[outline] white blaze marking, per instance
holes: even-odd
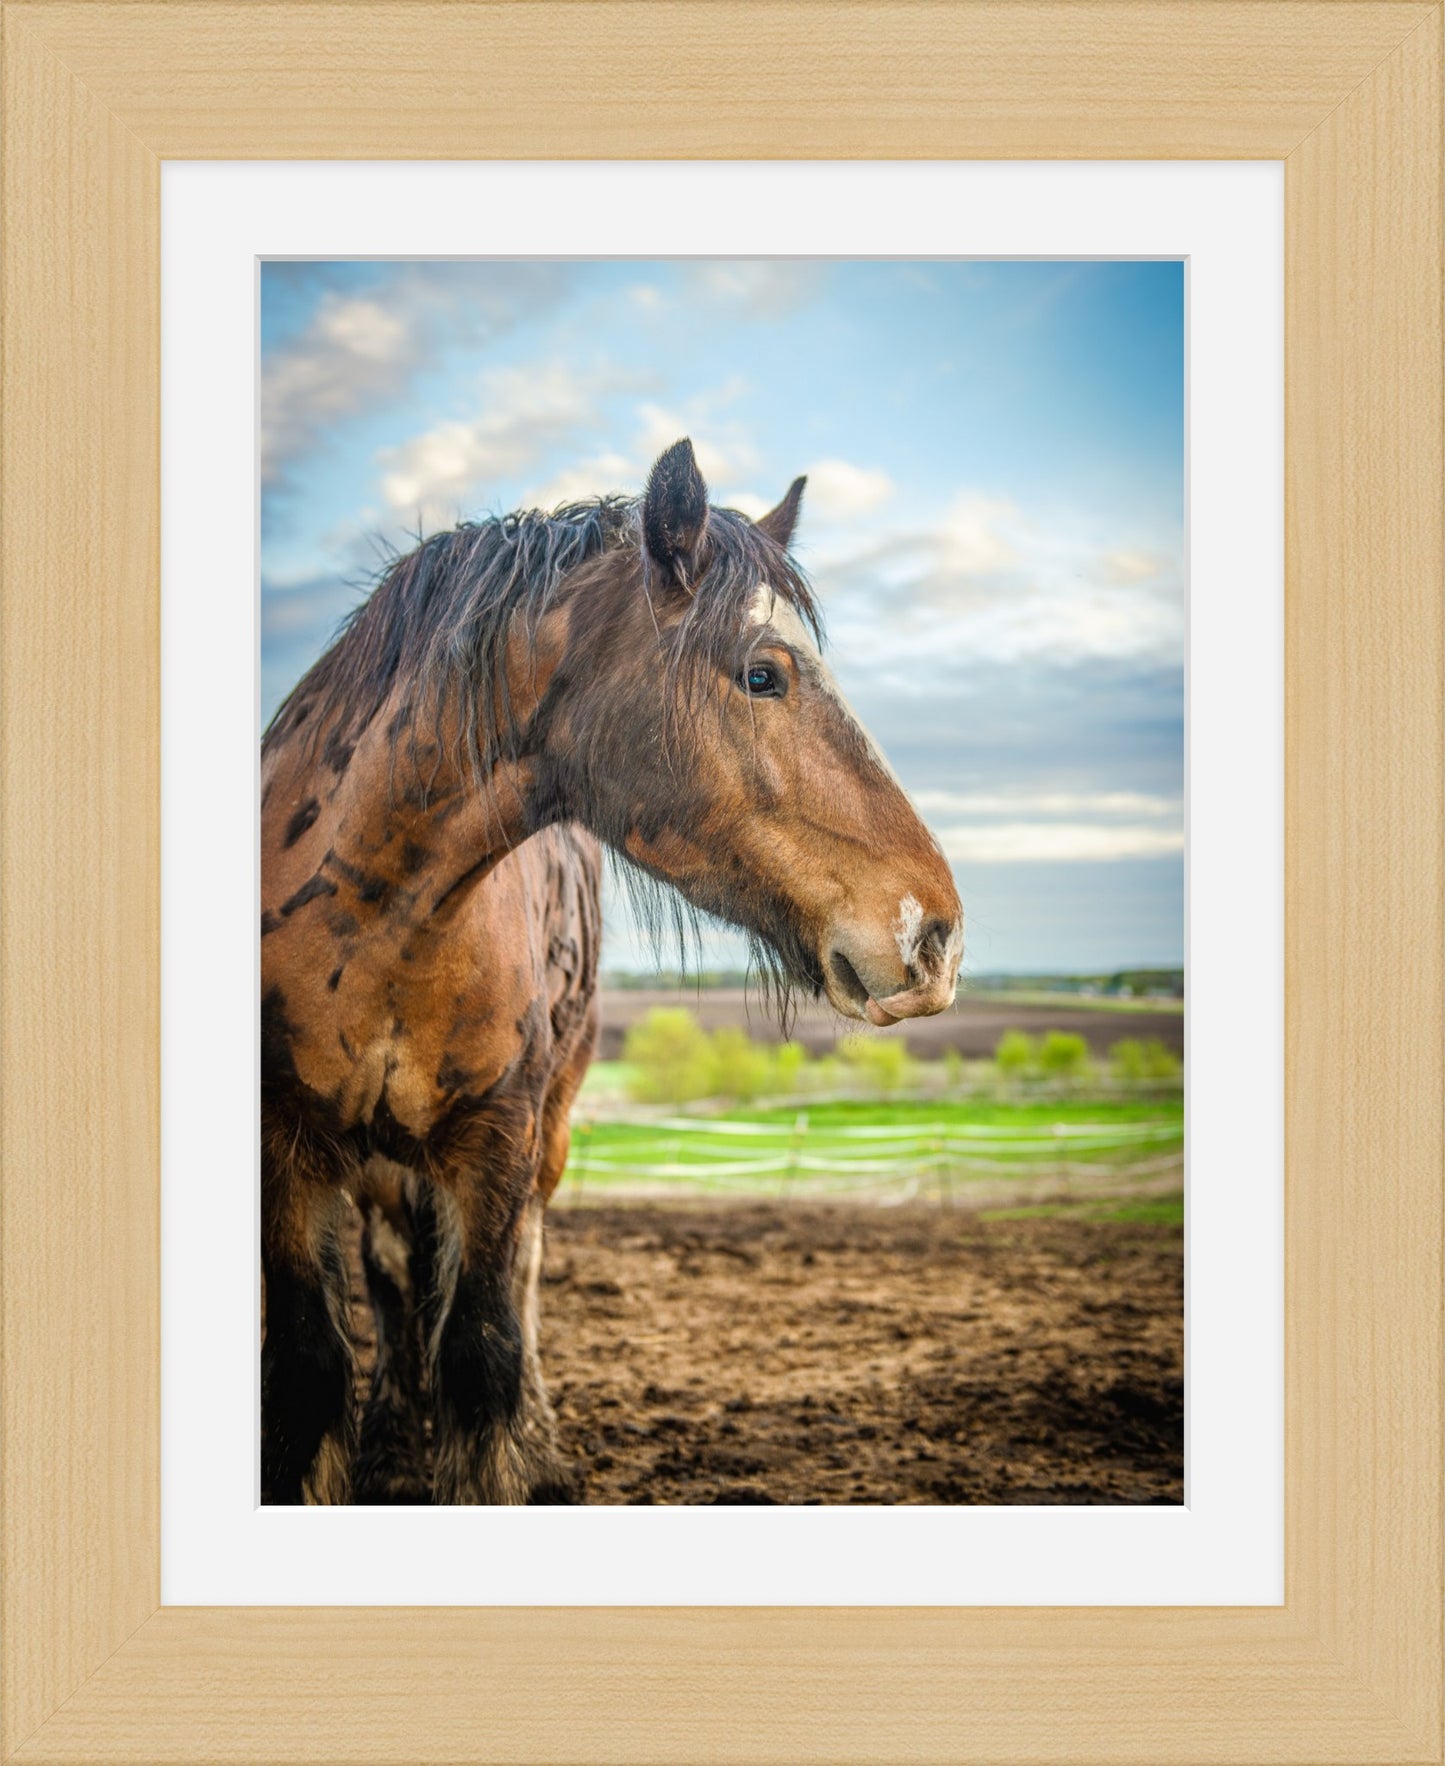
[[[922,923],[923,911],[920,902],[910,894],[902,897],[899,906],[899,918],[895,936],[901,959],[906,967],[911,967],[915,961]]]
[[[778,596],[770,585],[761,582],[755,590],[749,613],[751,623],[771,626],[785,641],[817,663],[827,678],[830,689],[836,694],[837,690],[806,625],[790,602]]]

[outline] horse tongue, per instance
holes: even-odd
[[[866,1011],[869,1019],[875,1026],[884,1027],[897,1023],[898,1019],[889,1013],[873,999],[869,998],[866,1005]]]

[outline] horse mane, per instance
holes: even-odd
[[[283,701],[263,734],[262,752],[308,725],[311,742],[325,738],[329,751],[350,747],[400,688],[391,738],[408,731],[412,748],[427,713],[438,742],[450,719],[452,757],[481,785],[497,762],[506,758],[512,732],[503,652],[519,616],[530,645],[563,577],[605,553],[634,548],[641,562],[641,585],[662,633],[641,536],[641,501],[609,495],[544,512],[528,510],[492,516],[431,537],[385,567],[369,596],[347,615],[330,647]],[[821,642],[821,622],[816,601],[803,574],[767,534],[736,510],[709,509],[706,566],[689,588],[684,618],[666,635],[670,684],[685,691],[713,668],[741,666],[746,659],[750,610],[759,584],[765,582],[792,604]]]
[[[688,586],[684,616],[665,631],[658,614],[660,596],[679,592],[653,581],[642,539],[642,500],[608,496],[543,511],[529,510],[484,518],[436,535],[384,566],[370,595],[345,617],[332,644],[283,701],[263,734],[262,753],[296,735],[341,768],[359,737],[395,696],[400,702],[389,723],[393,762],[402,739],[416,762],[424,740],[432,743],[432,773],[449,742],[451,761],[487,791],[489,775],[519,736],[509,714],[504,648],[519,616],[531,644],[562,579],[586,563],[630,551],[636,560],[624,586],[646,595],[663,648],[672,737],[680,751],[686,744],[689,706],[700,708],[701,691],[719,668],[733,674],[746,666],[757,629],[749,617],[762,582],[792,605],[821,644],[823,623],[811,587],[783,548],[738,510],[709,508],[703,569]],[[710,917],[610,847],[608,859],[659,959],[672,933],[683,968]],[[802,948],[780,953],[749,931],[750,962],[764,999],[788,1029],[793,988],[805,973],[810,993],[820,985]]]

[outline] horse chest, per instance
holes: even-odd
[[[393,1134],[425,1144],[439,1125],[452,1119],[459,1105],[484,1096],[516,1064],[523,1045],[522,1026],[511,1014],[498,1012],[473,993],[438,992],[421,984],[408,987],[393,979],[371,999],[348,998],[342,989],[306,1028],[305,1053],[297,1064],[300,1077],[335,1113],[336,1125],[345,1132],[371,1133],[381,1143]]]
[[[360,1046],[341,1087],[337,1105],[341,1126],[348,1130],[376,1127],[379,1121],[394,1122],[415,1139],[424,1139],[431,1128],[434,1114],[420,1065],[404,1036],[389,1029]]]

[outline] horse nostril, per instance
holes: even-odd
[[[829,962],[835,979],[844,995],[860,1006],[865,1004],[870,997],[868,990],[851,962],[840,950],[835,949],[830,953]]]
[[[940,917],[929,922],[921,935],[919,947],[920,951],[928,951],[941,957],[946,950],[953,933],[953,923]]]

